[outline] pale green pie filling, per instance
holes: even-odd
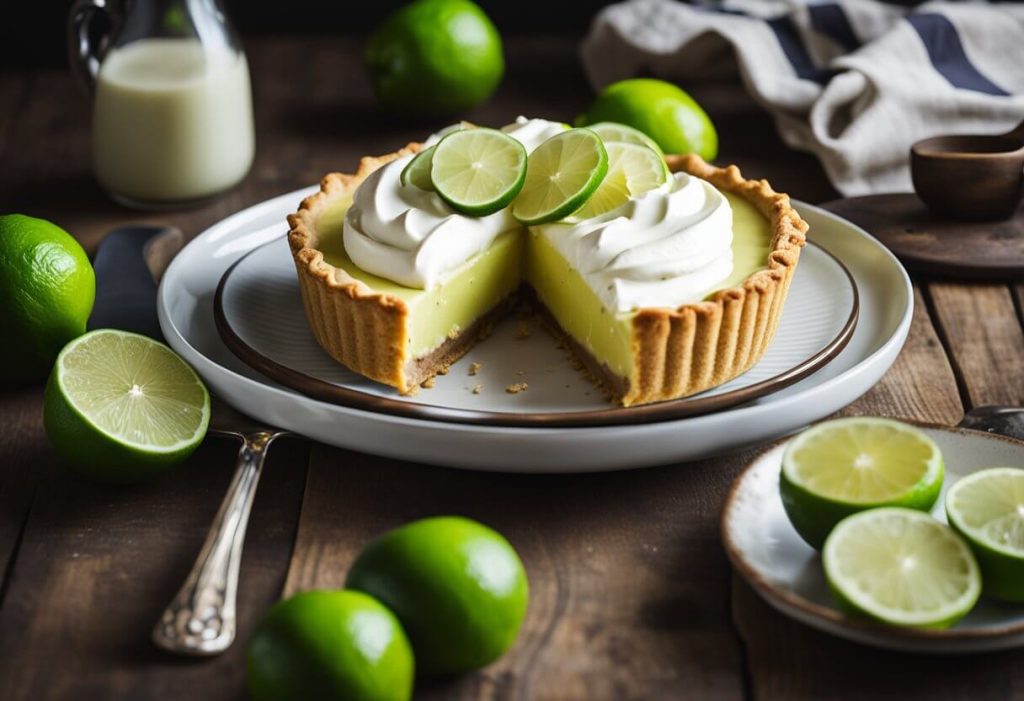
[[[519,229],[502,234],[488,250],[468,260],[445,281],[430,290],[408,288],[360,269],[345,253],[341,225],[351,199],[344,199],[327,210],[317,222],[321,250],[327,263],[343,270],[375,291],[401,298],[409,307],[409,353],[411,358],[422,357],[471,324],[516,290],[524,277],[561,328],[618,376],[631,377],[632,361],[631,320],[635,312],[609,313],[584,280],[544,238],[533,233],[524,237]],[[730,193],[724,193],[732,206],[734,231],[733,246],[734,264],[732,273],[717,289],[735,287],[755,272],[766,267],[771,239],[770,223],[752,204]]]

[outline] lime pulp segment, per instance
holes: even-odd
[[[58,388],[70,405],[99,431],[114,440],[150,452],[174,452],[201,439],[208,425],[210,413],[208,392],[196,374],[185,362],[166,346],[144,336],[112,330],[90,332],[70,343],[57,358],[57,378]]]
[[[405,166],[400,175],[400,183],[406,186],[411,185],[424,190],[435,190],[431,179],[432,159],[436,144],[421,151]]]
[[[976,560],[963,540],[950,528],[923,512],[900,508],[881,508],[858,513],[840,522],[827,539],[822,554],[827,580],[843,604],[861,613],[885,622],[901,625],[924,627],[947,627],[971,610],[980,595],[981,577]]]
[[[582,207],[573,214],[573,220],[584,220],[614,210],[624,204],[632,197],[664,185],[669,177],[663,157],[657,152],[647,147],[633,143],[609,142],[604,144],[608,155],[608,172],[598,188]]]
[[[929,481],[941,475],[943,467],[940,451],[933,441],[916,428],[893,420],[860,417],[825,422],[802,433],[791,442],[784,456],[783,469],[790,480],[819,496],[851,504],[876,504],[899,499],[924,481]]]
[[[1013,557],[1024,558],[1024,469],[1006,467],[986,469],[963,478],[953,485],[947,496],[947,514],[955,526],[973,538],[981,541],[990,547]]]
[[[602,141],[593,131],[586,129],[570,129],[552,137],[536,148],[529,156],[525,185],[513,205],[512,215],[523,224],[536,225],[564,218],[581,207],[600,185],[608,170],[608,156]]]
[[[496,212],[509,204],[521,190],[526,177],[527,154],[522,144],[515,139],[497,130],[484,128],[476,128],[456,131],[447,135],[434,147],[430,175],[434,188],[444,201],[457,211],[476,216],[483,216]]]

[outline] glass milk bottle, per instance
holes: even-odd
[[[197,203],[232,187],[245,177],[253,161],[254,141],[251,89],[247,63],[239,42],[220,5],[220,0],[76,0],[69,17],[69,45],[72,67],[93,96],[93,164],[98,181],[115,199],[127,205],[145,208],[185,206]]]

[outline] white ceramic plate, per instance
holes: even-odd
[[[159,290],[158,309],[162,330],[170,345],[194,366],[215,393],[232,405],[269,424],[290,429],[326,443],[370,453],[433,464],[474,469],[531,472],[580,472],[632,468],[696,459],[777,437],[833,412],[860,396],[882,376],[897,356],[909,331],[913,300],[910,281],[901,265],[881,244],[854,225],[812,205],[796,205],[811,226],[811,238],[841,260],[853,275],[860,295],[860,319],[847,347],[828,366],[782,391],[726,411],[684,419],[643,424],[594,427],[533,428],[477,425],[422,420],[350,408],[313,400],[271,382],[235,357],[222,342],[214,325],[213,300],[217,285],[224,272],[247,251],[284,235],[285,217],[313,187],[274,198],[231,216],[202,233],[180,252],[164,274]]]
[[[941,631],[912,629],[876,624],[846,616],[837,607],[828,590],[818,553],[804,542],[794,530],[783,509],[778,487],[784,441],[762,453],[737,479],[726,502],[721,522],[723,542],[734,567],[771,606],[799,621],[838,636],[877,647],[916,652],[941,653],[981,652],[1024,645],[1024,605],[1002,604],[982,597],[972,612],[950,629]],[[945,523],[945,491],[959,478],[990,466],[1024,466],[1024,442],[975,431],[923,425],[922,429],[936,441],[942,452],[946,468],[943,492],[932,513]]]
[[[846,268],[815,243],[804,248],[774,342],[754,368],[724,385],[691,397],[626,409],[611,404],[570,362],[541,323],[510,318],[499,324],[492,335],[452,366],[449,374],[435,378],[434,387],[403,397],[395,389],[355,374],[329,357],[316,342],[308,326],[293,263],[286,241],[280,238],[243,256],[223,277],[216,298],[216,321],[224,341],[243,361],[274,380],[305,395],[341,405],[421,419],[518,426],[610,425],[675,419],[727,408],[778,391],[824,366],[841,351],[853,333],[858,313],[858,292]],[[522,382],[528,383],[527,391],[511,394],[504,387]],[[480,366],[471,377],[468,369],[474,364]]]

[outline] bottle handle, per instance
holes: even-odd
[[[91,96],[94,91],[101,61],[107,49],[110,37],[120,25],[121,11],[117,0],[76,0],[72,6],[68,18],[67,31],[69,60],[72,72],[79,83]],[[94,30],[95,18],[100,15],[106,16],[108,28],[106,32],[97,36]]]

